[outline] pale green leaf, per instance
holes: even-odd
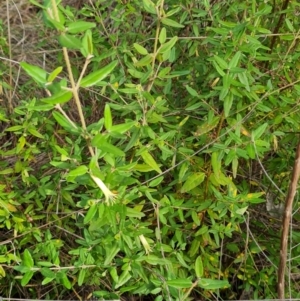
[[[158,173],[162,173],[162,172],[158,165],[152,156],[148,151],[145,151],[141,153],[141,157],[143,158],[144,162],[153,168],[153,170],[157,171]]]
[[[145,9],[148,13],[155,14],[156,16],[157,12],[155,6],[155,4],[150,0],[143,0],[143,4]]]
[[[220,289],[230,287],[230,285],[228,281],[226,280],[221,280],[209,279],[203,278],[198,281],[198,286],[204,289],[210,290],[213,289]]]
[[[162,46],[158,49],[158,53],[164,53],[171,50],[171,49],[175,44],[177,42],[178,38],[179,37],[175,36],[173,37],[167,42],[161,45]]]
[[[52,71],[48,77],[47,82],[49,83],[53,82],[54,79],[60,74],[63,69],[61,66],[59,67],[58,67],[53,71]]]
[[[107,130],[109,131],[111,129],[112,125],[112,116],[109,104],[107,104],[105,105],[104,114],[104,125],[106,129]]]
[[[142,55],[147,55],[148,53],[147,49],[140,45],[136,43],[133,44],[133,45],[137,52]]]
[[[185,26],[171,19],[167,18],[162,18],[161,21],[163,24],[171,27],[180,28],[184,28]]]
[[[166,28],[164,27],[162,27],[159,35],[159,40],[160,44],[161,44],[165,43],[167,35],[166,34]]]
[[[114,125],[111,127],[110,132],[115,132],[121,134],[123,134],[131,129],[136,123],[135,121],[131,121],[133,122],[121,123],[123,124]]]
[[[201,256],[199,255],[196,260],[195,263],[195,272],[197,277],[200,278],[202,277],[204,272],[203,263]]]
[[[71,91],[63,90],[62,90],[58,92],[58,93],[51,96],[50,97],[41,99],[41,101],[45,102],[46,103],[54,105],[59,104],[65,103],[69,101],[72,97],[73,95]]]
[[[86,174],[88,170],[88,167],[83,165],[82,165],[71,171],[67,174],[67,177],[76,177]]]
[[[217,152],[213,152],[211,158],[211,162],[215,176],[218,177],[221,173],[221,161],[219,159],[219,153]]]

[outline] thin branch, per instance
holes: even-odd
[[[287,247],[289,227],[294,197],[296,193],[297,186],[300,173],[300,141],[297,147],[295,162],[294,164],[292,178],[290,184],[289,190],[286,198],[285,207],[285,211],[282,223],[281,245],[280,252],[280,260],[278,272],[278,288],[277,286],[278,294],[278,298],[282,300],[284,299],[285,291],[285,270],[287,258]]]

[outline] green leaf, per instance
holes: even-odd
[[[164,177],[159,177],[153,180],[149,183],[149,187],[156,187],[163,181]]]
[[[116,289],[122,286],[132,278],[131,274],[130,274],[128,269],[124,270],[126,271],[123,271],[118,280],[117,285],[116,283],[115,289]]]
[[[180,28],[184,28],[185,26],[171,19],[167,18],[162,18],[161,21],[163,24],[171,27]]]
[[[63,127],[68,130],[74,130],[72,131],[77,130],[76,129],[67,118],[60,113],[55,111],[53,111],[52,114],[56,121]]]
[[[147,164],[138,164],[135,166],[135,170],[141,172],[148,172],[154,170],[154,168],[153,168]]]
[[[25,62],[21,62],[20,65],[27,74],[38,83],[43,84],[43,85],[47,83],[47,72],[39,67],[32,65],[29,64]]]
[[[82,46],[81,50],[82,54],[86,57],[93,54],[93,39],[91,30],[87,30],[82,40]]]
[[[13,168],[8,168],[0,170],[0,175],[6,175],[11,174],[15,172]]]
[[[53,109],[54,107],[54,105],[46,104],[44,105],[36,105],[33,107],[28,107],[28,111],[49,111]]]
[[[67,24],[67,26],[66,31],[70,33],[74,34],[82,32],[84,32],[89,29],[96,27],[96,23],[83,21],[75,21],[77,22],[72,22]]]
[[[67,177],[76,177],[86,174],[88,170],[88,167],[83,165],[82,165],[71,171],[67,174]]]
[[[219,153],[217,152],[213,152],[211,157],[211,161],[214,173],[217,178],[220,175],[221,171],[221,161],[219,159]]]
[[[126,216],[129,217],[135,218],[139,218],[139,219],[145,216],[145,214],[132,208],[128,207],[126,209]]]
[[[195,97],[199,97],[199,95],[197,91],[187,85],[185,87],[191,96]]]
[[[93,145],[91,146],[97,147],[97,148],[105,153],[109,153],[114,155],[117,156],[125,156],[125,154],[122,150],[106,141],[106,138],[102,135],[104,134],[97,134],[92,140],[91,144]]]
[[[162,69],[161,69],[158,74],[159,79],[160,78],[164,78],[171,70],[171,67],[166,67]]]
[[[246,73],[247,72],[241,72],[243,73],[238,73],[238,77],[240,81],[243,85],[245,85],[246,90],[249,92],[250,92],[250,88],[248,80]]]
[[[224,114],[226,118],[230,115],[230,111],[233,103],[233,95],[230,91],[226,96],[224,100]]]
[[[220,75],[221,76],[223,77],[225,74],[225,73],[219,65],[214,61],[213,60],[213,64],[215,68]]]
[[[240,208],[235,211],[236,214],[242,215],[247,211],[248,207],[247,205],[246,207]]]
[[[22,286],[26,286],[29,282],[34,274],[34,272],[33,271],[29,271],[25,273],[22,278],[21,283]]]
[[[95,85],[101,81],[110,74],[117,65],[118,63],[118,61],[114,61],[99,70],[93,72],[88,75],[81,80],[80,85],[82,87],[89,87]]]
[[[236,157],[234,157],[232,161],[232,166],[233,178],[236,178],[237,174],[238,162],[238,158]]]
[[[5,131],[9,131],[13,132],[21,130],[25,127],[24,126],[18,125],[10,127],[6,129],[5,130]]]
[[[175,44],[177,42],[178,38],[179,37],[175,36],[167,42],[161,45],[162,46],[158,49],[158,53],[163,53],[168,51],[171,50],[171,49]]]
[[[230,285],[228,281],[226,280],[218,280],[202,278],[198,282],[198,286],[204,289],[210,290],[213,289],[218,289],[230,287]]]
[[[260,138],[267,128],[268,127],[268,123],[265,123],[263,124],[255,130],[252,132],[252,136],[253,140],[256,140]]]
[[[43,285],[45,285],[53,281],[55,278],[47,278],[47,277],[43,279],[42,284]]]
[[[137,61],[134,65],[138,67],[141,67],[149,65],[152,61],[152,55],[148,54],[149,55],[144,56],[141,60]]]
[[[121,134],[123,134],[131,129],[136,123],[134,120],[133,122],[129,122],[116,125],[113,125],[110,130],[109,132],[115,132]]]
[[[153,170],[157,171],[158,173],[162,173],[162,172],[158,165],[154,159],[148,151],[145,151],[141,153],[141,157],[143,158],[144,162],[153,168]]]
[[[228,69],[228,65],[225,60],[220,57],[216,55],[214,55],[214,59],[219,66],[220,66],[222,70],[227,69]]]
[[[104,114],[104,125],[107,131],[109,131],[111,129],[112,125],[112,116],[109,104],[107,104],[105,105]]]
[[[97,204],[93,204],[89,209],[84,218],[84,224],[86,224],[90,222],[92,220],[96,213],[98,209]]]
[[[142,55],[147,55],[148,53],[147,49],[140,45],[136,43],[133,44],[133,45],[137,52]]]
[[[166,34],[166,28],[164,27],[162,27],[159,35],[159,40],[160,44],[161,44],[165,43],[167,35]]]
[[[22,263],[27,267],[32,268],[34,266],[34,262],[30,252],[29,253],[28,249],[25,249],[24,253],[23,254],[23,259]]]
[[[37,265],[45,267],[51,267],[54,265],[50,262],[44,261],[41,261],[37,262]]]
[[[294,32],[294,28],[292,22],[287,18],[285,18],[285,21],[287,26],[289,30],[289,31]]]
[[[78,50],[82,47],[81,40],[71,35],[65,34],[63,34],[58,37],[59,42],[62,47],[65,47],[69,49],[73,49]]]
[[[180,263],[182,267],[184,267],[188,269],[190,269],[190,267],[185,261],[181,253],[176,253],[176,257],[179,262]]]
[[[249,155],[249,158],[254,159],[256,158],[256,155],[254,145],[251,143],[249,143],[246,147],[247,154]]]
[[[204,181],[205,177],[205,173],[201,172],[195,172],[197,173],[192,173],[188,178],[186,182],[184,184],[181,189],[181,193],[185,193],[193,189],[199,185]]]
[[[61,66],[59,67],[58,67],[53,71],[52,71],[48,77],[47,81],[48,83],[52,83],[55,78],[60,74],[63,69]]]
[[[192,286],[192,281],[185,278],[180,278],[172,280],[167,280],[167,285],[178,289],[187,288],[193,287]]]
[[[238,64],[241,56],[241,52],[239,51],[237,51],[231,60],[228,65],[228,68],[231,69],[235,67],[237,67]]]
[[[44,139],[44,136],[37,131],[34,127],[29,127],[28,130],[28,132],[32,134],[34,136],[39,138]]]
[[[53,104],[53,105],[65,103],[69,101],[71,99],[73,95],[71,91],[61,90],[59,93],[55,94],[52,96],[48,98],[41,99],[41,101],[42,101],[49,104]]]
[[[69,280],[66,274],[64,273],[62,273],[61,278],[62,283],[67,289],[71,289],[72,285]]]
[[[147,263],[151,264],[152,265],[166,265],[170,262],[167,259],[161,258],[155,255],[150,255],[143,257]],[[142,259],[141,257],[140,259]]]
[[[87,270],[83,268],[81,268],[78,276],[78,285],[81,286],[83,284],[84,280]]]
[[[104,262],[104,266],[108,266],[112,261],[117,254],[120,250],[120,248],[119,248],[117,243],[114,243],[112,246],[108,247],[105,248],[106,252],[106,257]]]
[[[32,270],[31,269],[31,268],[21,265],[16,265],[18,266],[14,266],[13,269],[20,272],[24,274]]]
[[[156,16],[157,12],[155,6],[155,4],[150,0],[143,0],[143,4],[145,9],[148,13],[155,14]]]
[[[204,271],[203,264],[201,256],[198,256],[195,262],[195,272],[197,277],[200,278],[203,276]]]
[[[46,267],[42,267],[40,271],[43,276],[45,277],[54,279],[56,275],[55,274],[52,270]]]

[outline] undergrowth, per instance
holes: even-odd
[[[19,45],[26,45],[26,38],[19,43],[13,39],[13,26],[18,26],[5,14],[0,25],[1,73],[0,196],[0,295],[35,299],[108,299],[149,298],[153,300],[202,300],[251,298],[260,299],[276,297],[276,276],[279,258],[281,210],[288,187],[299,130],[299,21],[295,14],[300,4],[293,0],[284,8],[279,1],[165,1],[91,1],[75,8],[56,0],[40,2],[31,0],[30,9],[37,26],[28,51],[18,53]],[[296,201],[290,238],[287,297],[298,298],[299,236],[297,232],[299,219]],[[24,25],[19,39],[27,33]]]

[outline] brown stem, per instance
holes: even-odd
[[[300,141],[297,147],[295,162],[294,164],[292,178],[290,184],[288,193],[286,197],[285,206],[285,210],[282,222],[281,246],[280,251],[280,260],[278,272],[278,288],[277,286],[278,294],[278,299],[284,299],[285,291],[284,285],[285,277],[285,269],[287,257],[287,247],[289,227],[291,217],[293,201],[296,192],[298,180],[300,175]]]
[[[279,18],[278,22],[273,32],[274,36],[273,34],[270,45],[270,53],[272,53],[272,50],[275,44],[277,37],[278,37],[277,34],[278,33],[283,21],[285,14],[286,13],[281,13],[281,14]],[[287,9],[289,2],[289,0],[285,0],[280,11],[282,12],[283,11]]]

